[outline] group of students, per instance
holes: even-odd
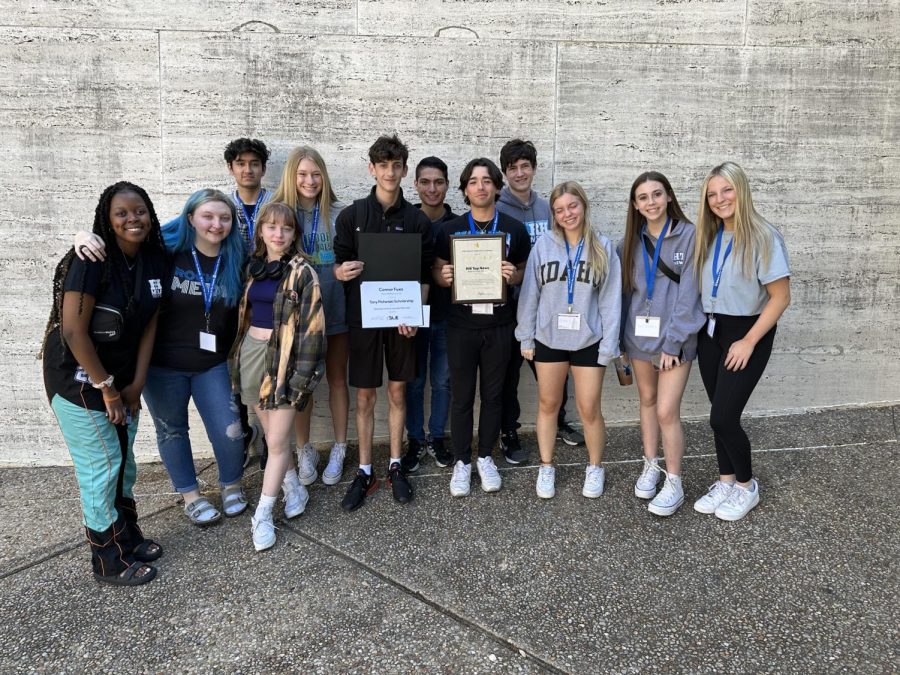
[[[687,220],[664,174],[642,173],[630,188],[624,240],[616,247],[591,221],[588,196],[574,180],[558,184],[546,202],[531,189],[538,160],[533,144],[516,138],[502,147],[499,167],[487,158],[473,159],[462,170],[458,185],[469,211],[457,217],[444,201],[450,184],[447,165],[436,156],[420,160],[414,174],[420,205],[407,202],[400,185],[408,170],[408,149],[396,136],[382,136],[370,147],[368,168],[376,183],[368,196],[346,206],[337,200],[323,158],[311,147],[292,150],[274,194],[261,186],[270,152],[260,140],[240,138],[227,145],[224,158],[237,186],[231,196],[210,188],[191,194],[178,218],[161,226],[147,193],[123,181],[107,188],[98,200],[92,233],[80,233],[55,270],[53,304],[42,347],[45,388],[75,466],[95,578],[123,586],[152,581],[163,548],[139,529],[133,493],[136,471],[133,448],[142,394],[154,422],[161,457],[191,522],[203,526],[244,513],[249,503],[241,483],[249,442],[266,451],[262,490],[250,525],[257,552],[275,545],[273,509],[282,492],[286,519],[302,514],[319,471],[319,455],[309,439],[313,390],[326,377],[334,440],[321,480],[330,486],[340,481],[347,449],[349,385],[355,387],[359,466],[340,504],[352,512],[380,485],[372,461],[376,393],[386,368],[390,451],[386,481],[400,504],[414,499],[408,476],[428,452],[439,466],[453,466],[449,492],[457,498],[470,494],[476,382],[481,392],[475,467],[484,492],[498,491],[503,482],[492,456],[495,444],[511,465],[529,459],[518,438],[518,380],[523,358],[536,375],[539,399],[536,427],[541,462],[535,489],[540,499],[555,495],[554,447],[556,439],[587,446],[588,460],[582,494],[592,499],[603,494],[606,432],[600,404],[605,367],[615,359],[634,372],[639,394],[644,464],[633,491],[659,516],[672,515],[682,504],[681,466],[684,444],[679,405],[695,357],[709,398],[720,476],[693,508],[726,520],[742,519],[760,500],[740,416],[769,359],[778,320],[790,301],[788,257],[782,236],[755,211],[746,175],[732,162],[715,167],[703,182],[696,225]],[[429,327],[363,328],[360,303],[359,233],[420,237],[422,300],[431,306]],[[451,236],[501,233],[506,243],[501,272],[509,289],[505,303],[452,303]],[[193,398],[216,456],[222,497],[219,507],[199,492],[188,430],[188,402]],[[570,373],[583,436],[567,423],[565,405]],[[425,428],[424,396],[427,379],[431,388],[428,434]],[[444,441],[448,415],[453,450]]]

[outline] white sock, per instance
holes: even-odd
[[[258,504],[255,514],[255,518],[258,520],[262,518],[271,518],[272,511],[277,497],[271,496],[261,495]]]
[[[391,466],[395,463],[399,464],[401,462],[401,458],[393,458],[393,457],[389,459],[389,463],[388,467],[390,471]]]
[[[667,472],[667,477],[670,483],[671,483],[677,488],[681,489],[681,479],[680,475]]]
[[[360,464],[358,468],[368,475],[371,476],[372,472],[372,465],[370,464]]]
[[[283,483],[292,490],[299,489],[300,483],[296,469],[292,468],[286,472]]]

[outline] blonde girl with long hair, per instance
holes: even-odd
[[[574,380],[576,407],[581,418],[589,457],[582,494],[589,498],[599,497],[604,490],[605,472],[601,464],[607,434],[600,406],[605,365],[619,354],[619,328],[621,316],[621,274],[618,256],[610,240],[591,225],[588,197],[578,182],[568,181],[555,186],[550,196],[552,220],[551,233],[539,238],[528,259],[518,309],[515,336],[520,342],[523,357],[536,363],[539,399],[537,437],[541,459],[536,489],[539,498],[552,498],[555,494],[555,469],[553,464],[558,412],[564,393],[564,382],[570,369]]]
[[[702,305],[708,320],[698,339],[698,361],[701,375],[711,404],[710,425],[713,429],[720,475],[707,494],[694,503],[695,511],[731,521],[742,518],[759,503],[759,485],[752,472],[750,442],[740,423],[741,414],[765,368],[772,350],[777,322],[790,303],[790,273],[787,250],[782,235],[755,210],[746,173],[737,164],[727,162],[712,169],[702,185],[693,264],[700,280]]]
[[[271,201],[283,203],[294,210],[299,228],[297,246],[310,260],[318,275],[326,324],[325,329],[327,338],[326,371],[329,393],[329,405],[333,426],[334,440],[327,465],[322,474],[322,481],[328,485],[336,484],[341,478],[346,450],[349,410],[349,393],[347,381],[348,347],[348,327],[345,316],[345,300],[343,284],[334,277],[334,259],[333,244],[336,218],[344,207],[335,195],[324,159],[313,147],[300,146],[290,152],[283,170],[280,183]],[[317,480],[319,455],[310,442],[310,432],[313,401],[298,413],[295,420],[295,435],[298,452],[298,471],[301,482],[306,486]]]
[[[680,474],[685,441],[679,410],[692,363],[697,354],[697,333],[705,321],[700,302],[698,281],[693,271],[694,227],[683,213],[668,179],[662,173],[651,171],[640,174],[631,186],[624,238],[619,247],[622,264],[624,313],[621,337],[623,360],[632,364],[639,394],[641,431],[644,459],[643,468],[634,486],[635,497],[651,500],[647,509],[656,516],[673,515],[685,501]],[[665,471],[659,467],[658,450],[661,439],[665,460]],[[656,493],[660,476],[664,478],[663,488]]]

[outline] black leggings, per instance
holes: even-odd
[[[480,390],[481,404],[478,431],[478,457],[489,457],[500,434],[501,397],[505,372],[510,356],[514,323],[475,330],[449,326],[447,343],[452,399],[450,420],[452,440],[455,452],[455,460],[470,463],[476,381],[480,372]]]
[[[726,370],[724,364],[730,345],[743,338],[755,323],[759,316],[738,316],[716,315],[716,324],[713,338],[708,337],[705,325],[699,333],[698,346],[698,362],[701,376],[711,404],[710,421],[714,436],[720,475],[735,475],[737,480],[743,483],[751,480],[752,474],[750,441],[740,423],[742,413],[769,360],[777,327],[765,334],[756,346],[745,368],[738,371]]]

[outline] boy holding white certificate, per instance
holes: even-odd
[[[416,378],[415,326],[401,325],[396,328],[363,328],[361,306],[360,279],[365,267],[360,258],[359,234],[368,233],[417,238],[421,247],[421,299],[427,298],[432,257],[432,240],[430,222],[427,216],[404,199],[400,185],[407,172],[408,148],[395,136],[381,136],[369,149],[369,171],[376,183],[369,195],[342,211],[337,220],[334,244],[336,278],[345,284],[349,333],[349,385],[357,388],[356,422],[359,441],[360,467],[342,502],[342,507],[349,512],[360,507],[367,496],[379,488],[372,467],[372,449],[374,429],[374,409],[385,363],[388,371],[390,454],[388,478],[395,500],[407,504],[414,496],[401,464],[403,430],[405,421],[405,387]]]

